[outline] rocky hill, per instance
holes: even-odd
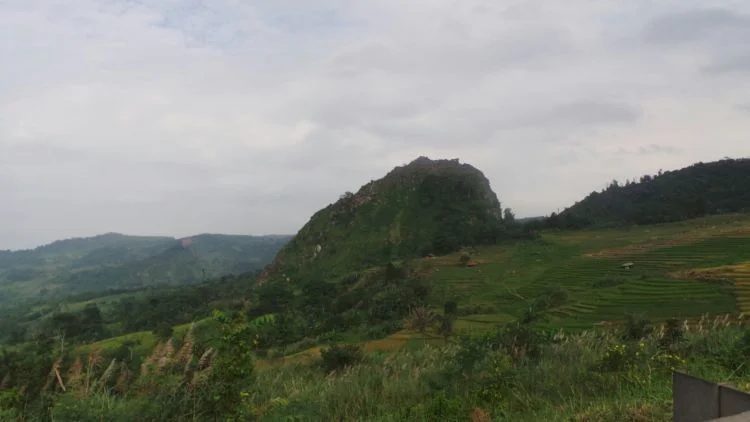
[[[348,272],[410,257],[449,253],[462,246],[494,242],[504,234],[503,214],[500,202],[482,172],[470,165],[461,163],[457,160],[432,160],[423,156],[404,166],[396,167],[381,179],[365,184],[356,193],[346,192],[335,202],[314,214],[310,220],[282,250],[261,277],[261,282],[273,276],[292,277],[299,275],[322,278],[338,277]]]

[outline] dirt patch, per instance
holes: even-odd
[[[750,236],[750,227],[737,227],[717,228],[713,227],[688,232],[676,233],[671,235],[657,236],[652,237],[649,241],[641,243],[627,245],[622,247],[609,248],[583,254],[584,257],[593,257],[616,258],[646,252],[657,249],[678,246],[694,244],[700,241],[715,237],[739,237]]]
[[[670,278],[686,280],[712,280],[733,279],[740,275],[750,275],[750,262],[740,264],[706,268],[698,268],[671,272],[667,274]]]

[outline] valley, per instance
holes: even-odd
[[[0,323],[2,383],[9,404],[0,409],[8,415],[54,414],[60,420],[110,419],[179,420],[231,417],[247,420],[613,420],[664,420],[670,412],[670,371],[680,369],[710,379],[750,387],[750,371],[744,369],[744,357],[750,352],[745,313],[750,309],[750,213],[744,211],[744,195],[721,199],[738,212],[725,212],[706,203],[700,215],[681,215],[668,203],[661,221],[649,224],[588,220],[598,212],[584,202],[546,218],[518,219],[500,203],[480,170],[454,160],[432,160],[421,157],[319,210],[295,236],[253,237],[202,235],[183,240],[115,235],[65,241],[34,250],[1,254],[6,291],[26,299],[4,307]],[[669,189],[675,178],[665,175],[607,189],[613,203],[648,184]],[[631,208],[651,209],[653,198],[631,201]],[[662,188],[647,188],[656,196]]]

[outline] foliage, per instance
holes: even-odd
[[[341,370],[361,362],[363,358],[361,347],[354,345],[340,345],[336,344],[328,348],[322,349],[320,353],[322,366],[324,370],[328,373]]]
[[[336,279],[368,267],[386,265],[394,260],[452,252],[465,245],[492,244],[505,238],[508,228],[503,219],[501,206],[486,177],[474,167],[451,160],[432,160],[422,157],[402,167],[397,167],[381,179],[368,183],[353,195],[344,195],[336,202],[317,212],[287,245],[281,251],[274,264],[269,266],[265,278],[282,277],[281,273],[293,280],[315,274],[321,279]]]
[[[459,257],[459,258],[458,262],[459,266],[465,266],[469,263],[471,259],[471,255],[469,253],[463,252]]]
[[[622,333],[622,337],[627,340],[640,340],[649,334],[653,329],[649,321],[641,316],[630,314],[628,313],[625,326]]]
[[[743,187],[750,185],[750,159],[725,159],[717,162],[700,163],[675,171],[660,172],[656,175],[644,175],[637,181],[629,181],[623,184],[614,181],[605,189],[600,192],[593,192],[583,200],[557,214],[553,213],[544,223],[547,227],[566,228],[578,228],[590,226],[624,225],[633,224],[651,224],[683,220],[715,214],[750,211],[750,193]]]
[[[170,284],[177,285],[193,284],[231,274],[238,274],[259,270],[268,263],[288,240],[291,236],[244,236],[203,234],[192,237],[189,244],[184,244],[173,238],[164,237],[130,236],[112,233],[92,237],[61,240],[32,250],[0,251],[0,281],[5,286],[4,293],[0,295],[0,305],[8,306],[21,301],[44,301],[52,298],[56,300],[78,294],[125,290],[149,286]]]
[[[217,353],[210,378],[212,404],[213,410],[219,415],[227,415],[234,414],[247,394],[253,380],[254,371],[253,356],[252,331],[254,327],[247,324],[245,314],[240,311],[229,316],[217,311],[214,316],[221,324],[221,338],[217,349]]]
[[[421,333],[425,333],[433,325],[437,319],[437,316],[431,310],[423,306],[412,308],[408,316],[407,325],[408,327]]]

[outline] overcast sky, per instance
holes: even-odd
[[[203,232],[256,234],[295,233],[315,211],[417,156],[460,159],[479,168],[489,178],[502,203],[521,216],[544,215],[569,205],[615,178],[621,180],[702,161],[750,155],[750,1],[616,0],[314,0],[282,1],[198,0],[0,0],[0,249],[31,247],[57,239],[109,232],[182,236]]]

